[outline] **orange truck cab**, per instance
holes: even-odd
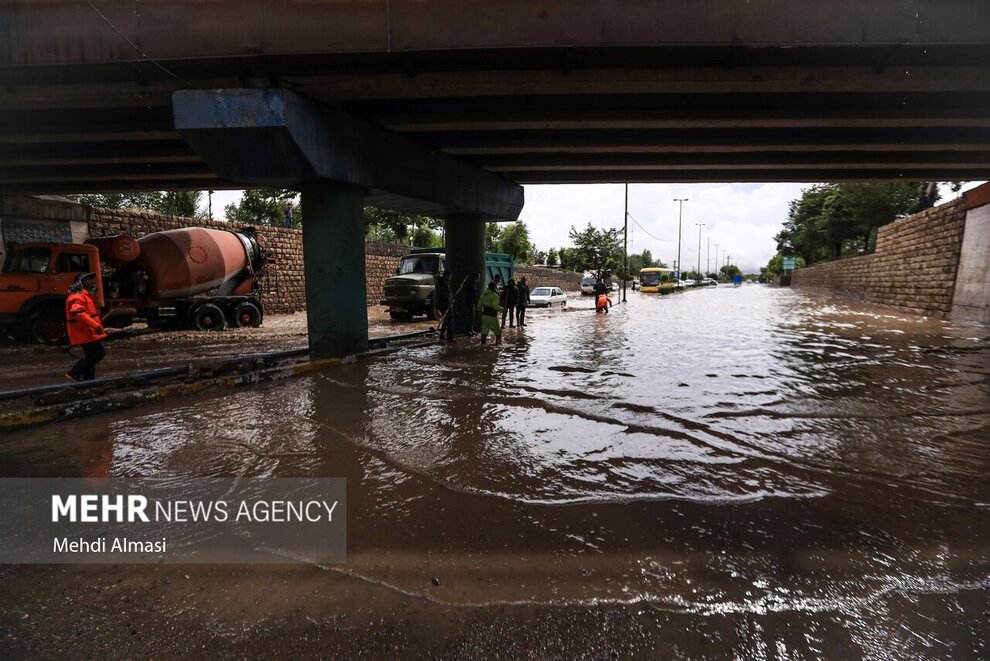
[[[95,246],[83,244],[22,243],[14,245],[6,258],[0,277],[0,328],[25,340],[52,344],[60,341],[66,334],[65,303],[69,288],[80,273],[96,273],[98,289],[95,298],[98,307],[105,307],[99,253]]]

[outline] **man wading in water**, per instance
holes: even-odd
[[[478,306],[481,316],[481,345],[485,344],[489,332],[493,332],[495,336],[495,344],[500,344],[502,331],[498,316],[502,309],[496,289],[496,283],[492,280],[478,301]]]

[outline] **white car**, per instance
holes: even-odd
[[[567,296],[559,287],[536,287],[531,292],[528,307],[541,308],[541,307],[550,308],[556,306],[564,307],[567,303]]]

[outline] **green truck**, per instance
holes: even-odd
[[[388,306],[391,320],[410,321],[415,315],[425,315],[428,320],[436,319],[434,299],[436,276],[446,268],[446,258],[445,249],[430,248],[428,249],[414,249],[407,255],[402,258],[394,276],[387,278],[384,284],[384,299],[380,304]],[[503,283],[514,276],[514,261],[511,255],[500,253],[486,253],[486,265],[483,286],[498,274],[502,276]],[[455,294],[461,283],[451,283],[451,294]]]

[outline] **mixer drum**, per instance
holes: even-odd
[[[203,228],[185,228],[150,234],[138,240],[141,252],[135,263],[137,267],[147,272],[149,280],[149,292],[154,296],[165,299],[179,298],[194,295],[219,287],[240,276],[250,264],[249,253],[251,244],[235,232]]]

